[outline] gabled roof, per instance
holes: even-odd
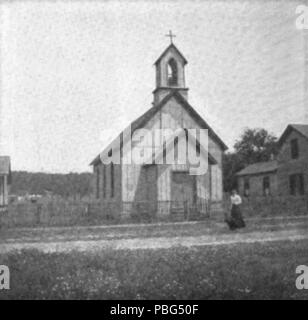
[[[8,156],[0,156],[0,174],[2,174],[9,175],[10,173],[10,157]]]
[[[178,139],[176,141],[175,138],[181,138],[183,138],[183,134],[182,131],[179,135],[175,133],[169,137],[170,138],[166,141],[166,145],[158,150],[158,152],[153,152],[150,159],[149,159],[144,163],[148,164],[152,164],[157,163],[156,161],[164,156],[164,152],[168,153],[174,146],[178,144]],[[192,137],[190,132],[188,129],[186,134],[193,138],[188,140],[191,141],[189,142],[194,141],[195,138],[198,146],[199,144],[200,148],[200,153],[206,155],[209,161],[209,163],[213,164],[217,164],[217,162],[215,158],[201,145],[198,138],[194,137]]]
[[[133,134],[135,130],[143,127],[173,96],[180,104],[182,104],[190,114],[203,129],[207,129],[210,137],[219,144],[223,151],[227,150],[228,148],[224,143],[218,136],[214,131],[198,113],[177,90],[172,90],[169,94],[161,100],[161,102],[155,105],[134,121],[132,122],[131,127],[131,133]],[[122,139],[123,135],[123,130],[119,136],[114,139],[103,151],[109,150],[114,143],[120,139],[122,145],[125,141],[123,143]],[[89,165],[94,165],[100,162],[100,155],[98,155]]]
[[[275,172],[277,170],[278,166],[278,164],[276,160],[272,160],[274,161],[262,162],[256,163],[249,165],[242,170],[240,171],[236,174],[237,176],[252,175],[258,174],[265,173]]]
[[[278,146],[281,147],[285,140],[293,130],[294,130],[307,139],[308,139],[308,124],[289,124],[281,136],[278,141]]]
[[[169,50],[173,48],[180,56],[183,60],[185,65],[186,63],[187,65],[187,61],[183,55],[176,46],[172,43],[164,50],[164,51],[155,62],[154,65],[155,63],[155,65],[159,63],[159,62]]]

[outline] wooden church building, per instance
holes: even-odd
[[[166,216],[185,206],[189,206],[194,210],[206,214],[210,203],[212,207],[219,208],[221,204],[223,195],[222,170],[222,155],[227,148],[224,143],[207,123],[194,109],[188,102],[188,89],[185,82],[185,68],[187,61],[183,55],[172,42],[171,37],[171,43],[160,56],[155,63],[156,73],[156,87],[153,92],[154,98],[152,107],[137,119],[105,148],[91,163],[94,174],[94,196],[101,204],[105,204],[112,214],[119,214],[123,216],[133,214],[140,206],[148,213],[160,216]],[[158,139],[158,144],[145,144],[151,161],[144,164],[129,163],[125,161],[129,143],[133,152],[140,148],[139,140],[134,138],[134,134],[141,131],[137,129],[146,129],[150,134],[159,129],[169,129],[173,130],[182,129],[186,134],[174,138],[172,145],[180,144],[182,138],[188,143],[187,133],[188,129],[207,129],[208,135],[208,141],[207,146],[203,146],[197,139],[194,145],[196,153],[208,163],[208,170],[202,174],[190,174],[190,163],[187,158],[186,163],[166,163],[165,158],[168,151],[169,142],[163,139]],[[109,156],[119,159],[108,164],[103,160]],[[160,157],[164,158],[161,161],[153,161]],[[124,134],[127,129],[129,134]]]

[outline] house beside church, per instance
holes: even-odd
[[[277,176],[278,190],[278,194],[283,195],[299,196],[308,195],[308,124],[289,124],[281,136],[278,142],[279,152],[277,159],[278,163]]]
[[[252,196],[259,196],[276,195],[278,191],[277,188],[277,169],[278,167],[277,160],[274,160],[266,162],[261,162],[249,165],[239,172],[237,174],[237,182],[239,193],[247,197]]]
[[[304,124],[289,124],[278,141],[278,154],[275,160],[267,162],[256,163],[248,166],[237,173],[238,181],[238,188],[241,195],[248,196],[266,196],[271,195],[276,196],[308,196],[308,125]]]
[[[10,185],[11,183],[11,175],[10,158],[7,156],[0,156],[0,208],[3,208],[7,206],[9,201],[8,201]]]
[[[153,214],[160,216],[166,216],[175,212],[185,205],[196,208],[202,213],[206,213],[209,204],[219,210],[223,198],[222,155],[227,148],[225,144],[209,125],[196,111],[190,104],[188,100],[188,89],[185,82],[185,68],[187,61],[183,55],[172,42],[160,56],[155,63],[156,77],[156,87],[153,93],[154,97],[152,107],[137,119],[108,145],[92,162],[94,177],[94,196],[100,203],[108,205],[109,209],[115,214],[129,215],[141,206]],[[196,165],[191,163],[189,156],[195,152],[199,159],[208,165],[206,172],[197,173],[193,170]],[[141,163],[129,163],[129,158],[133,154],[137,154],[147,160]],[[170,153],[176,158],[172,164],[165,160]],[[201,136],[204,132],[208,133],[207,143],[203,143]],[[187,151],[183,152],[178,150],[179,146],[185,146]],[[166,137],[165,132],[169,130],[171,134]],[[179,164],[180,152],[183,161]],[[107,158],[113,159],[108,163]]]

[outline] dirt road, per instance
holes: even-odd
[[[295,241],[296,240],[308,239],[308,234],[307,229],[292,229],[290,230],[268,231],[259,231],[246,233],[236,232],[231,232],[223,234],[211,235],[172,237],[156,237],[142,238],[122,239],[100,240],[81,240],[65,241],[43,242],[22,242],[4,243],[0,244],[0,254],[14,250],[31,249],[37,249],[44,252],[68,252],[72,250],[93,252],[105,249],[110,249],[114,250],[125,249],[133,250],[140,249],[156,249],[169,248],[179,246],[189,247],[210,245],[212,246],[233,244],[240,243],[250,243],[274,241],[289,240]]]

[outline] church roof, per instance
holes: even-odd
[[[176,46],[172,43],[164,50],[164,51],[155,62],[154,65],[155,63],[155,65],[159,63],[159,62],[170,49],[173,48],[180,56],[182,58],[184,62],[184,64],[187,64],[187,61],[183,55]]]
[[[133,134],[135,130],[143,127],[169,100],[173,97],[181,104],[185,107],[189,114],[195,119],[197,123],[199,123],[200,127],[208,130],[209,137],[210,137],[219,144],[219,145],[225,152],[228,148],[225,144],[218,136],[214,131],[206,122],[188,102],[177,90],[172,90],[169,94],[161,100],[161,102],[156,105],[152,107],[142,115],[131,123],[131,133]],[[106,152],[110,149],[114,142],[119,140],[119,137],[121,142],[121,147],[123,142],[122,140],[123,134],[123,130],[119,136],[114,139],[102,152]],[[100,162],[100,154],[89,164],[94,165]]]
[[[294,130],[300,134],[301,135],[308,139],[308,124],[289,124],[281,136],[278,141],[278,146],[281,146],[284,142],[288,135]]]

